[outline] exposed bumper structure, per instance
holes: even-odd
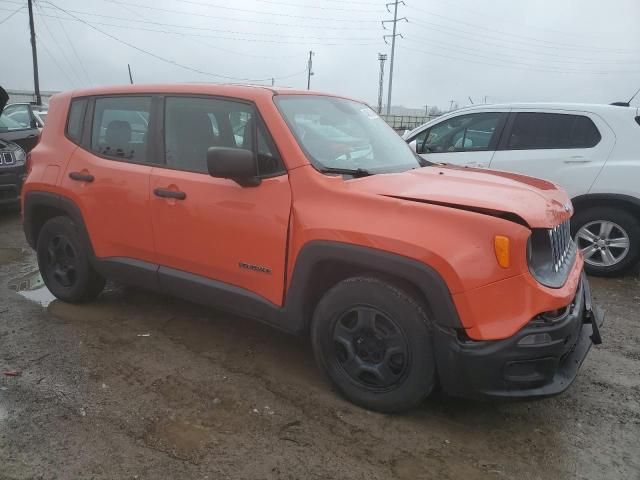
[[[591,293],[587,279],[583,273],[574,299],[564,316],[555,322],[532,321],[510,338],[494,341],[473,341],[461,339],[456,334],[437,331],[435,345],[438,368],[443,388],[449,394],[468,397],[541,397],[561,393],[571,385],[592,344],[600,342],[599,326],[603,323],[604,316],[600,310],[592,306]]]

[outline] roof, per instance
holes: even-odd
[[[143,84],[106,86],[75,90],[71,92],[72,97],[99,95],[143,93],[194,94],[229,96],[254,100],[260,97],[271,97],[275,95],[313,95],[338,96],[333,94],[279,87],[270,87],[258,85],[223,84],[201,83],[167,83],[163,84]]]
[[[516,102],[512,103],[490,104],[473,105],[455,111],[455,113],[464,111],[491,108],[500,109],[544,109],[580,111],[581,110],[597,112],[598,111],[619,111],[622,109],[629,108],[633,109],[638,108],[633,106],[627,107],[616,106],[608,104],[570,103],[557,102]]]

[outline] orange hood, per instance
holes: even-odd
[[[566,192],[551,182],[527,176],[497,171],[447,166],[431,166],[394,174],[375,175],[348,182],[350,188],[374,194],[407,200],[500,214],[511,214],[521,218],[530,228],[551,228],[568,219],[573,212],[571,202]]]

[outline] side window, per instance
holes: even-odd
[[[67,134],[74,142],[79,143],[82,137],[82,129],[87,102],[86,98],[73,100],[71,103],[68,116],[67,127]]]
[[[188,97],[167,97],[165,103],[165,155],[167,167],[200,173],[208,173],[206,158],[208,149],[212,147],[240,148],[251,150],[256,153],[259,175],[271,175],[283,172],[282,164],[272,141],[260,119],[255,114],[252,106],[241,102],[219,99],[208,99]],[[254,146],[254,137],[257,137],[258,145]],[[257,132],[253,132],[257,125]]]
[[[507,143],[507,149],[554,149],[591,148],[599,143],[601,136],[592,120],[586,116],[569,114],[545,113],[517,113]]]
[[[96,98],[95,103],[91,141],[91,149],[95,152],[108,157],[130,161],[136,163],[147,162],[149,120],[151,105],[151,97],[122,96],[120,97]]]
[[[0,125],[10,131],[17,130],[23,130],[32,128],[31,119],[31,114],[28,105],[10,105],[5,108],[0,117]]]
[[[489,112],[487,113],[478,113],[454,117],[433,126],[416,137],[418,153],[435,153],[477,151],[486,151],[492,149],[496,133],[505,114],[497,112]]]

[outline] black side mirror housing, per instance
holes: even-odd
[[[233,180],[243,187],[254,187],[260,185],[261,180],[257,175],[257,165],[254,152],[245,149],[220,147],[210,147],[207,152],[207,166],[210,175],[217,178],[225,178]]]

